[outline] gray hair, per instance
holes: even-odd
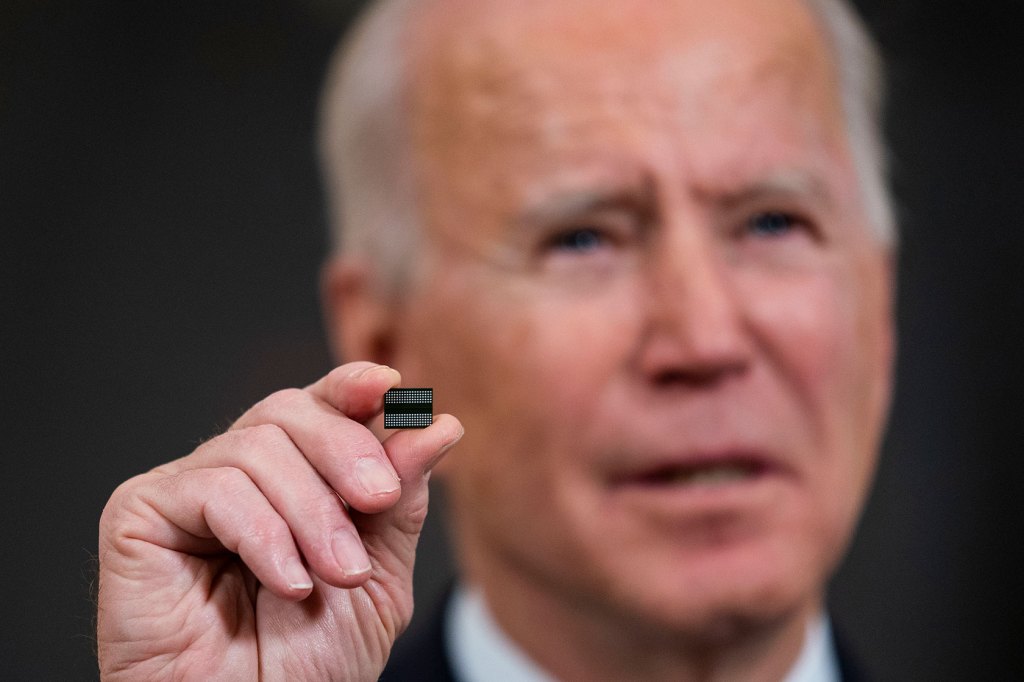
[[[898,234],[888,179],[888,153],[882,132],[885,86],[883,63],[880,51],[855,10],[844,0],[807,0],[808,5],[823,26],[834,56],[842,100],[847,137],[868,221],[882,243],[894,248],[898,246]]]
[[[333,250],[366,257],[376,270],[376,282],[392,289],[406,276],[421,237],[414,176],[411,166],[411,148],[406,99],[410,89],[406,37],[411,29],[409,18],[416,0],[383,0],[372,2],[331,58],[320,107],[319,151],[330,224]]]
[[[414,23],[410,19],[417,0],[376,0],[363,15],[335,53],[328,71],[321,106],[319,147],[334,249],[367,257],[376,269],[380,283],[393,288],[405,275],[421,238],[414,173],[411,168],[407,97],[409,92],[408,39]],[[804,0],[821,25],[834,56],[849,144],[867,217],[879,240],[895,247],[897,236],[887,176],[887,155],[882,136],[882,112],[884,85],[881,56],[860,18],[846,0]]]

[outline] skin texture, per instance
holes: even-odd
[[[889,255],[871,236],[857,192],[829,58],[814,23],[796,0],[642,2],[438,0],[417,6],[409,26],[411,154],[425,232],[408,299],[386,299],[370,265],[350,258],[330,262],[323,278],[328,325],[341,355],[389,363],[403,372],[365,362],[345,364],[311,387],[275,393],[191,454],[124,483],[110,498],[100,526],[99,655],[104,679],[374,679],[411,614],[414,549],[427,507],[426,475],[463,432],[459,421],[442,414],[430,429],[384,436],[374,425],[385,389],[398,384],[434,386],[437,408],[457,414],[468,429],[457,454],[437,469],[450,488],[461,565],[509,635],[550,673],[565,679],[778,679],[793,664],[809,617],[820,608],[823,586],[848,541],[871,476],[888,400],[892,345]],[[358,475],[380,466],[369,487]]]
[[[889,253],[871,234],[856,187],[829,56],[813,20],[798,2],[739,1],[726,3],[447,2],[442,12],[422,16],[412,54],[418,88],[410,95],[415,157],[426,237],[414,299],[386,314],[389,360],[423,385],[434,385],[439,403],[468,424],[460,454],[442,469],[451,493],[461,566],[484,593],[501,626],[541,664],[565,679],[779,678],[796,659],[808,618],[820,609],[823,587],[846,546],[872,475],[888,400],[892,345]],[[716,485],[667,481],[719,460],[757,470],[742,480]],[[353,330],[348,345],[369,349]]]
[[[381,412],[383,392],[399,383],[401,376],[391,368],[361,362],[340,366],[311,387],[275,393],[249,410],[229,431],[208,441],[189,455],[125,482],[113,494],[100,518],[98,648],[101,676],[106,680],[314,680],[375,678],[412,613],[411,575],[416,543],[427,509],[426,473],[463,432],[457,419],[441,414],[429,429],[396,433],[383,442],[363,424]]]

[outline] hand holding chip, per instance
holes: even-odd
[[[427,472],[462,435],[462,425],[451,415],[439,415],[427,429],[397,432],[382,442],[364,425],[382,411],[384,393],[401,382],[397,370],[361,361],[341,366],[310,387],[277,392],[248,410],[228,431],[203,444],[191,454],[127,481],[112,496],[101,517],[98,646],[101,671],[105,679],[372,679],[380,673],[394,641],[412,614],[412,571],[416,545],[428,505]]]

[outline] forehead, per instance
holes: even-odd
[[[571,159],[597,155],[610,162],[617,149],[629,155],[643,147],[696,165],[712,160],[720,167],[729,146],[748,160],[780,154],[778,145],[769,146],[763,131],[771,129],[774,140],[796,147],[841,131],[842,114],[830,55],[816,20],[802,0],[556,0],[437,0],[422,5],[411,40],[413,136],[431,175],[462,170],[483,184],[489,167],[506,179],[519,170],[524,178],[542,165],[551,170],[559,158],[562,171]]]
[[[625,95],[647,99],[696,94],[712,80],[718,88],[782,74],[808,76],[830,70],[829,55],[822,42],[819,28],[802,0],[651,0],[638,2],[618,0],[436,0],[422,4],[412,18],[411,46],[416,103],[437,114],[439,109],[486,109],[487,101],[517,99],[525,101],[557,92],[570,102],[573,95],[588,96],[590,105]]]

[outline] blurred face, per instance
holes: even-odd
[[[795,1],[604,3],[580,0],[505,3],[453,1],[417,47],[413,134],[427,236],[416,292],[401,313],[394,360],[409,384],[433,385],[439,409],[457,414],[467,428],[464,440],[445,466],[463,556],[474,581],[528,584],[586,609],[697,633],[724,623],[774,618],[813,605],[847,541],[870,479],[887,401],[891,343],[887,256],[865,222],[828,55],[810,15]]]

